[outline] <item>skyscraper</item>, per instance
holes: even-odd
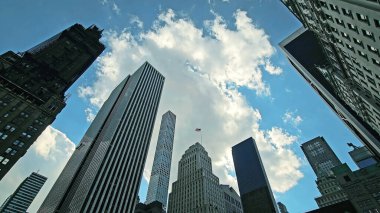
[[[366,0],[326,0],[314,1],[292,0],[281,0],[302,23],[307,30],[299,31],[288,37],[281,45],[291,62],[302,75],[342,120],[363,143],[369,147],[371,151],[380,157],[380,51],[380,5],[378,1]]]
[[[353,160],[360,169],[364,168],[368,166],[373,165],[379,162],[376,158],[373,153],[370,152],[366,146],[358,147],[350,143],[348,145],[353,147],[354,148],[353,150],[349,152],[349,154]]]
[[[328,206],[344,201],[349,200],[346,194],[339,185],[331,169],[342,164],[341,162],[327,143],[323,137],[317,137],[302,144],[301,148],[315,173],[317,177],[317,186],[322,196],[318,197],[315,199],[319,207],[323,207]]]
[[[280,213],[289,213],[286,207],[283,203],[279,202],[277,203],[280,211]]]
[[[243,211],[240,197],[236,191],[233,188],[228,185],[221,184],[220,187],[221,190],[223,194],[224,202],[224,208],[226,213],[243,213]]]
[[[216,213],[224,212],[224,201],[222,193],[219,186],[219,178],[212,173],[212,166],[211,159],[202,145],[197,142],[188,149],[187,149],[179,162],[177,182],[176,180],[172,186],[172,191],[169,195],[168,213],[189,212]]]
[[[238,185],[240,193],[241,200],[244,212],[255,212],[268,213],[277,212],[277,208],[275,200],[273,196],[272,191],[263,166],[260,155],[255,142],[253,138],[251,137],[232,147],[232,153]]]
[[[0,212],[3,213],[22,213],[26,212],[32,202],[44,184],[46,182],[47,178],[37,173],[33,172],[31,175],[24,180],[13,194],[9,196],[5,202],[4,202],[0,208]]]
[[[168,110],[162,117],[159,135],[154,158],[148,189],[147,196],[146,204],[152,203],[154,201],[158,201],[162,203],[164,207],[166,206],[168,193],[172,154],[174,137],[176,118],[175,114]]]
[[[113,91],[98,113],[49,193],[38,212],[133,212],[136,204],[138,191],[152,133],[158,107],[164,82],[164,78],[156,69],[146,62],[132,75],[123,80]]]
[[[22,53],[15,54],[12,50],[0,55],[0,181],[12,167],[27,151],[37,138],[45,129],[49,125],[54,121],[57,115],[66,106],[66,102],[65,92],[82,74],[102,52],[105,47],[99,41],[101,36],[101,32],[96,26],[92,26],[86,29],[79,24],[75,24],[33,48]]]

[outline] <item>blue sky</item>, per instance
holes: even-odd
[[[312,89],[290,65],[278,47],[278,43],[301,26],[289,11],[277,0],[235,0],[223,1],[219,0],[199,1],[152,1],[148,0],[130,1],[103,0],[63,1],[36,0],[31,3],[25,0],[16,1],[6,0],[0,2],[0,21],[3,31],[0,35],[0,53],[10,50],[17,52],[26,50],[76,22],[86,26],[95,24],[104,30],[103,42],[107,47],[102,55],[68,91],[71,95],[64,110],[58,116],[52,127],[38,142],[44,145],[33,147],[0,184],[0,190],[6,192],[0,198],[1,203],[30,172],[42,168],[40,173],[56,177],[69,157],[63,151],[72,150],[71,142],[78,143],[89,125],[88,119],[96,112],[104,99],[118,80],[111,77],[111,73],[121,77],[133,72],[143,61],[148,60],[167,76],[166,87],[166,96],[162,99],[146,167],[148,175],[157,138],[157,127],[162,113],[171,108],[177,115],[177,126],[172,167],[171,182],[176,180],[177,162],[184,150],[197,140],[197,136],[192,130],[197,127],[204,129],[204,144],[214,162],[214,170],[222,181],[233,184],[228,147],[252,136],[257,140],[263,151],[264,163],[273,170],[270,179],[276,189],[275,198],[285,204],[290,212],[302,212],[317,208],[314,198],[319,195],[315,182],[315,176],[298,145],[317,136],[324,136],[343,163],[347,162],[352,169],[356,169],[347,153],[349,149],[346,142],[360,143]],[[54,181],[50,177],[49,181],[30,209],[33,213]],[[235,57],[252,60],[250,66],[257,70],[253,72],[238,60],[234,61]],[[175,73],[169,65],[179,70],[190,69],[184,64],[185,60],[199,69]],[[147,180],[143,178],[140,192],[141,200],[145,200]],[[178,40],[172,38],[182,39],[184,45],[194,46],[194,51],[180,49]],[[188,36],[201,34],[193,40],[175,29],[189,29]],[[26,159],[41,158],[40,165],[28,165]],[[225,132],[226,142],[215,134],[219,131]],[[233,89],[219,88],[217,84],[234,85]],[[242,49],[241,53],[234,53],[234,45],[241,45]],[[265,67],[268,63],[278,70],[271,72]],[[287,171],[285,167],[287,163],[297,165]],[[202,118],[204,112],[211,112],[213,116]],[[224,150],[213,149],[219,142]],[[105,92],[100,91],[100,85],[108,86]],[[182,88],[180,92],[171,90],[177,86]],[[271,158],[271,149],[273,149],[277,158]],[[55,141],[54,146],[48,143],[50,137]],[[238,27],[237,20],[243,21],[242,28]],[[284,174],[279,174],[274,170],[286,170]],[[141,51],[134,60],[133,52]],[[231,66],[227,62],[223,59],[232,59]],[[269,94],[261,94],[266,89],[270,90]],[[193,82],[188,87],[182,82]],[[99,76],[100,71],[104,73],[103,80]],[[226,52],[220,55],[218,48]],[[219,92],[227,94],[226,96],[215,94]],[[42,166],[44,162],[52,168]],[[266,48],[274,49],[265,53]],[[224,171],[230,174],[223,177]],[[227,76],[221,70],[226,69]],[[287,153],[292,159],[282,154]],[[256,39],[263,42],[255,43]],[[239,38],[245,41],[240,43]],[[225,167],[219,165],[226,163]]]

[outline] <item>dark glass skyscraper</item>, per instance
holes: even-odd
[[[295,68],[326,102],[331,108],[363,143],[375,154],[380,158],[380,53],[380,3],[375,0],[318,0],[314,1],[294,0],[281,0],[302,23],[305,29],[297,31],[283,41],[280,45]]]
[[[138,191],[148,150],[164,82],[164,78],[156,69],[146,62],[132,75],[123,80],[113,91],[100,110],[49,193],[38,212],[133,212],[136,204]]]
[[[101,37],[101,32],[96,26],[92,26],[86,29],[78,23],[72,26],[33,48],[22,53],[15,54],[12,50],[0,55],[0,180],[27,151],[37,138],[45,129],[49,125],[54,121],[58,113],[65,107],[66,103],[65,92],[72,85],[103,51],[105,47],[98,41]]]
[[[23,181],[14,193],[7,198],[7,199],[0,208],[0,212],[3,213],[22,213],[26,212],[32,202],[44,184],[46,182],[47,178],[37,173],[33,172],[32,174]]]
[[[268,213],[277,212],[277,208],[275,200],[273,196],[272,191],[263,166],[260,155],[255,142],[253,138],[251,137],[232,147],[232,152],[236,175],[242,204],[244,212],[253,212]]]

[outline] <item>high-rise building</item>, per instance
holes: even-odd
[[[343,164],[339,166],[333,168],[332,170],[340,186],[347,195],[349,199],[355,208],[360,212],[380,212],[380,162],[360,169],[356,171],[352,171],[347,164]]]
[[[169,184],[171,165],[172,154],[174,137],[175,129],[176,118],[175,114],[168,110],[162,117],[160,129],[152,169],[148,188],[146,204],[152,203],[154,201],[158,201],[162,203],[165,209],[167,202]]]
[[[370,152],[366,146],[358,147],[350,143],[348,145],[353,147],[354,148],[353,150],[349,152],[349,154],[353,160],[360,169],[363,168],[373,165],[379,162],[372,152]]]
[[[15,54],[12,50],[0,55],[0,181],[18,160],[26,153],[28,149],[45,129],[49,125],[54,121],[57,115],[66,106],[66,102],[65,92],[82,74],[102,52],[105,47],[98,41],[101,37],[101,32],[96,26],[92,26],[86,29],[77,23],[33,48],[22,53]]]
[[[24,180],[12,195],[10,195],[0,208],[0,212],[3,213],[25,213],[44,184],[46,182],[47,178],[37,173],[33,172],[31,175]]]
[[[380,54],[380,3],[375,0],[321,0],[315,1],[293,0],[281,0],[302,23],[307,30],[299,31],[287,38],[281,45],[291,62],[301,74],[352,131],[366,145],[378,156],[380,156]]]
[[[219,186],[219,178],[212,173],[212,167],[211,158],[209,157],[207,152],[202,145],[197,142],[188,149],[187,149],[179,162],[177,182],[176,180],[172,186],[172,191],[169,195],[168,213],[189,212],[216,213],[225,212],[223,195]]]
[[[344,201],[349,200],[346,194],[339,185],[331,169],[342,164],[336,155],[327,143],[323,137],[317,137],[302,144],[301,148],[315,173],[317,177],[317,186],[322,196],[315,198],[317,203],[320,208],[338,203]]]
[[[136,206],[134,213],[165,213],[164,207],[162,203],[158,201],[154,201],[148,204],[140,203],[139,202]]]
[[[244,213],[245,212],[256,212],[267,213],[278,212],[276,204],[262,161],[254,139],[251,137],[232,147],[232,153],[235,169],[239,190]]]
[[[327,143],[324,138],[319,136],[302,144],[301,148],[315,173],[317,177],[321,177],[326,176],[330,174],[332,174],[331,169],[334,167],[342,164],[341,162],[331,148]]]
[[[158,107],[165,78],[152,66],[147,61],[133,74],[124,79],[113,91],[98,113],[49,193],[38,212],[134,212],[139,188]]]
[[[238,194],[231,186],[222,184],[221,183],[220,187],[223,194],[224,200],[224,205],[225,213],[243,213],[243,211],[240,197]]]
[[[281,213],[289,213],[286,207],[282,202],[278,202],[277,205],[278,203],[279,211]]]

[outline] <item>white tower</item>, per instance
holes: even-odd
[[[150,180],[148,188],[147,199],[145,203],[148,204],[153,202],[158,201],[162,203],[164,207],[166,207],[168,192],[170,174],[173,145],[176,119],[176,115],[170,111],[167,111],[162,117],[159,135],[155,153],[155,155],[151,173]]]

